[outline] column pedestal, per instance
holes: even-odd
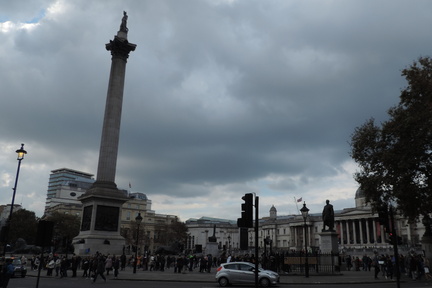
[[[219,253],[218,244],[217,242],[207,242],[206,245],[205,251],[205,255],[211,254],[213,258],[214,257],[218,257],[219,256],[218,253]]]
[[[321,238],[321,243],[320,247],[321,253],[327,254],[328,253],[338,254],[339,252],[338,239],[338,234],[334,231],[324,231],[320,233],[319,234]]]

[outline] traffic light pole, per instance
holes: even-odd
[[[259,257],[258,252],[259,254],[258,243],[258,238],[259,218],[259,197],[257,196],[255,196],[255,223],[254,227],[255,235],[255,288],[258,288],[259,283],[258,282],[258,273],[259,265],[258,260],[259,262]]]

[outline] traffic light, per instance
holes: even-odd
[[[390,232],[388,235],[389,243],[393,245],[395,244],[394,239],[395,241],[394,236],[394,234]]]
[[[246,228],[240,228],[240,250],[247,250],[249,248],[248,245],[248,229]]]
[[[388,207],[386,204],[382,204],[381,206],[377,208],[378,216],[378,222],[382,225],[383,225],[386,232],[390,232],[389,221]]]
[[[253,228],[253,198],[254,198],[252,193],[247,193],[249,194],[245,194],[242,198],[243,199],[245,203],[241,204],[241,210],[242,210],[241,214],[242,218],[238,218],[237,223],[238,227],[251,228]]]

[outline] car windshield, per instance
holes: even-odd
[[[21,260],[19,259],[13,259],[12,262],[13,265],[21,265]]]

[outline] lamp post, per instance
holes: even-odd
[[[308,215],[309,210],[306,206],[305,201],[303,205],[303,206],[300,210],[302,214],[304,221],[305,245],[305,277],[308,278],[309,276],[308,257],[308,252],[307,248],[308,244],[307,237],[308,239],[307,226],[306,222]]]
[[[4,244],[4,248],[3,255],[6,255],[6,251],[10,226],[10,224],[12,217],[15,199],[17,185],[18,183],[19,174],[20,170],[21,162],[24,158],[24,155],[28,153],[24,149],[24,144],[21,144],[21,148],[17,150],[16,149],[18,164],[13,192],[12,200],[11,205],[9,216],[7,220],[6,227],[3,233],[5,233],[4,238],[5,243]]]
[[[137,225],[136,245],[135,258],[133,271],[134,275],[136,273],[137,263],[138,244],[139,236],[139,231],[140,225],[143,219],[143,218],[139,212],[136,218],[135,218]]]

